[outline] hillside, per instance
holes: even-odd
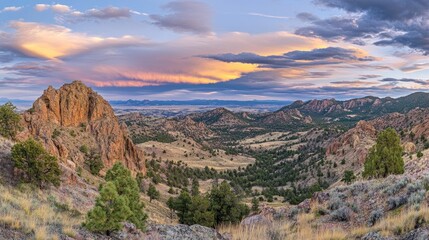
[[[270,234],[287,239],[380,239],[388,235],[392,239],[407,239],[409,235],[424,236],[429,218],[426,205],[427,177],[429,173],[429,108],[417,100],[425,97],[426,93],[418,93],[398,99],[369,97],[344,101],[331,100],[298,101],[277,111],[263,113],[233,112],[225,108],[174,118],[147,116],[137,112],[116,116],[111,106],[98,94],[80,82],[73,82],[58,89],[48,88],[29,110],[22,113],[22,130],[14,141],[0,138],[1,188],[4,193],[0,200],[1,237],[24,239],[39,236],[80,238],[111,239],[156,239],[159,234],[177,239],[205,239],[208,235],[218,240],[229,236],[233,239],[272,239]],[[138,184],[141,189],[140,198],[146,205],[145,210],[149,216],[147,231],[143,232],[128,224],[113,236],[95,235],[79,225],[92,207],[98,194],[99,185],[105,183],[104,174],[116,162],[121,162],[136,175],[143,172]],[[176,225],[180,219],[179,213],[168,208],[167,202],[180,196],[182,191],[192,191],[196,181],[201,195],[206,196],[223,181],[228,182],[235,196],[249,207],[258,198],[260,210],[245,218],[240,225],[222,225],[216,226],[221,235],[213,229],[198,226]],[[13,145],[30,137],[37,139],[52,154],[57,157],[62,171],[60,186],[34,191],[29,184],[21,184],[11,159],[10,151]],[[405,174],[376,180],[366,180],[361,175],[369,149],[375,144],[378,134],[390,126],[399,133],[405,164]],[[56,221],[47,221],[25,209],[35,209],[42,205]],[[346,171],[352,171],[357,181],[349,185],[341,182]],[[89,163],[98,158],[103,164],[102,171],[92,172]],[[159,192],[158,198],[152,199],[147,192],[151,185]],[[395,221],[411,221],[410,225],[398,225]],[[64,228],[57,228],[54,224],[62,224]]]

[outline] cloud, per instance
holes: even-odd
[[[261,68],[291,68],[311,66],[322,65],[339,64],[347,62],[364,61],[373,61],[375,58],[368,56],[358,56],[359,54],[358,50],[340,48],[338,47],[327,47],[329,48],[314,49],[310,51],[293,51],[280,55],[262,56],[252,53],[229,54],[211,55],[203,55],[199,57],[207,58],[229,63],[233,62],[237,63],[256,64],[260,65]]]
[[[154,24],[162,28],[166,28],[178,32],[189,32],[199,34],[206,34],[211,32],[211,18],[212,14],[210,8],[204,3],[196,1],[188,0],[184,0],[180,1],[174,1],[167,4],[162,7],[172,13],[165,15],[161,15],[153,14],[149,16],[153,20],[153,24]]]
[[[2,8],[4,9],[0,11],[1,12],[14,12],[18,11],[22,9],[22,7],[13,6],[9,6],[9,7]]]
[[[69,6],[60,4],[54,4],[56,5],[51,5],[52,12],[53,11],[57,13],[67,13],[71,11],[71,8]]]
[[[401,70],[405,72],[413,72],[427,69],[429,67],[429,63],[414,63],[412,64],[408,64],[404,66],[400,67],[400,71]]]
[[[56,13],[67,13],[72,11],[72,9],[70,6],[59,4],[55,4],[51,5],[47,4],[36,4],[35,6],[35,10],[40,12],[45,11],[49,9],[50,9]]]
[[[50,9],[51,5],[45,4],[36,4],[35,6],[35,10],[40,12]]]
[[[311,26],[304,27],[298,28],[295,32],[296,34],[309,37],[316,37],[325,39],[331,41],[339,41],[341,40],[350,41],[358,45],[365,45],[367,40],[369,40],[378,37],[380,33],[384,32],[386,28],[385,24],[382,24],[376,20],[362,19],[359,17],[334,17],[326,19],[318,20],[313,21]]]
[[[289,19],[290,17],[285,16],[281,16],[271,15],[259,13],[251,12],[253,13],[248,13],[248,15],[262,17],[268,18],[279,19]]]
[[[16,22],[10,25],[17,30],[5,36],[3,49],[16,51],[28,57],[37,57],[29,60],[47,62],[41,65],[32,64],[18,65],[10,65],[1,70],[12,76],[29,76],[33,74],[36,82],[43,78],[46,84],[52,80],[65,81],[75,79],[79,79],[93,86],[103,87],[110,86],[132,86],[136,87],[161,86],[172,84],[211,84],[230,81],[250,72],[259,71],[256,66],[240,63],[229,63],[194,57],[203,54],[214,54],[220,52],[229,52],[254,51],[259,54],[280,54],[283,50],[290,51],[296,49],[307,50],[320,46],[324,47],[323,42],[317,39],[310,39],[284,32],[278,32],[259,34],[237,33],[231,33],[216,35],[191,35],[163,43],[155,43],[134,37],[112,38],[101,38],[82,33],[74,32],[62,26],[20,22]],[[295,76],[313,78],[330,75],[330,73],[317,70],[289,70],[282,73],[283,78]]]
[[[54,25],[48,25],[30,22],[13,21],[10,25],[16,32],[4,34],[0,37],[0,50],[7,51],[17,52],[25,56],[46,59],[58,59],[98,49],[102,49],[114,47],[122,47],[143,44],[147,42],[145,39],[141,39],[128,36],[124,36],[120,38],[104,38],[92,36],[85,34],[72,32],[71,30],[62,26]]]
[[[360,75],[359,79],[363,80],[377,78],[381,77],[381,75],[375,74],[363,74],[365,75]]]
[[[316,0],[315,2],[326,6],[331,7],[342,9],[348,12],[359,13],[365,13],[372,18],[380,20],[399,21],[414,19],[418,17],[425,17],[429,15],[427,10],[429,7],[429,1],[423,0],[409,0],[405,1],[401,0],[379,0],[375,1],[369,0]]]
[[[105,7],[107,8],[99,9],[91,9],[84,12],[75,11],[73,12],[68,16],[70,21],[73,21],[89,19],[115,19],[126,18],[130,18],[133,13],[136,14],[137,12],[140,16],[142,14],[140,13],[135,11],[131,11],[131,10],[127,8],[109,7]]]
[[[60,4],[49,5],[47,4],[37,4],[34,8],[38,11],[45,11],[49,9],[58,14],[57,19],[61,22],[66,21],[70,22],[74,22],[88,20],[101,20],[112,19],[131,18],[132,14],[141,15],[146,15],[146,14],[126,8],[112,7],[108,7],[100,9],[94,8],[84,11],[84,12],[76,10],[69,6]]]
[[[399,79],[395,78],[385,78],[379,81],[386,82],[391,82],[396,84],[397,83],[403,82],[408,83],[415,83],[421,85],[429,85],[429,80],[414,79],[408,78],[403,78]]]
[[[295,33],[305,36],[317,37],[333,41],[345,40],[359,45],[363,45],[369,43],[373,43],[378,46],[391,46],[408,47],[427,55],[429,54],[429,23],[429,13],[427,10],[429,7],[429,1],[423,0],[411,0],[407,1],[399,0],[380,0],[376,1],[366,0],[314,0],[317,4],[340,9],[345,11],[350,15],[346,17],[335,17],[319,20],[312,20],[310,26],[302,27],[297,29]]]
[[[303,21],[307,21],[311,22],[319,20],[319,17],[316,16],[311,13],[305,12],[304,12],[297,14],[296,17],[301,20]]]

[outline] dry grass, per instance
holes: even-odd
[[[187,164],[190,167],[200,168],[201,169],[207,166],[220,171],[231,169],[237,169],[241,166],[243,168],[250,164],[254,164],[255,159],[250,157],[239,155],[227,155],[224,150],[219,150],[219,154],[215,156],[212,156],[209,151],[205,150],[197,143],[191,139],[187,139],[185,144],[182,139],[171,143],[164,143],[151,141],[136,145],[147,153],[155,153],[157,157],[161,157],[164,160],[172,160],[176,162],[180,161]]]
[[[429,208],[425,205],[418,209],[412,208],[404,209],[398,214],[391,214],[384,218],[378,223],[372,227],[359,227],[352,230],[352,236],[361,236],[369,232],[379,232],[386,236],[393,236],[403,234],[429,222]]]
[[[64,234],[70,236],[76,235],[75,231],[82,221],[82,216],[78,216],[74,215],[69,211],[55,207],[53,203],[47,200],[46,194],[44,194],[40,191],[33,191],[29,190],[22,192],[21,191],[0,185],[0,222],[3,226],[21,231],[27,234],[33,235],[35,239],[59,239],[59,234]]]
[[[233,240],[251,240],[274,239],[296,240],[298,239],[321,240],[338,240],[347,239],[347,232],[341,229],[326,229],[311,225],[311,223],[306,221],[310,219],[306,216],[301,220],[304,220],[303,225],[294,226],[291,222],[283,221],[275,222],[270,225],[253,225],[249,227],[238,225],[223,226],[218,229],[222,233],[227,233],[231,234]]]
[[[302,213],[297,216],[296,222],[286,221],[276,221],[269,225],[257,225],[247,226],[237,225],[221,226],[218,230],[222,233],[227,233],[231,234],[233,240],[243,240],[278,239],[295,240],[300,239],[323,240],[342,240],[359,238],[370,232],[378,232],[386,237],[396,236],[404,234],[413,230],[419,227],[426,226],[429,222],[429,206],[423,206],[419,209],[411,208],[405,208],[401,211],[390,214],[372,227],[360,226],[356,226],[350,230],[346,230],[339,227],[325,226],[317,220],[314,213]]]

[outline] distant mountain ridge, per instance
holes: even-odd
[[[403,97],[395,98],[388,97],[384,98],[380,98],[371,96],[341,101],[333,99],[312,100],[304,102],[302,101],[296,101],[290,105],[283,107],[278,111],[283,111],[292,109],[296,109],[303,113],[311,116],[312,117],[341,117],[350,116],[356,114],[362,117],[375,117],[383,114],[395,112],[405,113],[417,107],[424,108],[429,108],[429,93],[417,92]]]
[[[366,120],[373,119],[382,115],[396,112],[401,113],[406,113],[416,108],[429,108],[429,93],[417,92],[397,99],[389,97],[381,98],[370,96],[342,101],[334,99],[311,100],[305,101],[298,100],[273,112],[258,113],[240,112],[233,112],[224,107],[220,107],[206,112],[192,114],[188,115],[196,122],[202,122],[208,126],[223,127],[265,126],[288,127],[292,125],[297,126],[308,126],[320,123],[339,122],[350,124],[354,124],[361,120]]]
[[[234,105],[245,106],[251,106],[255,104],[259,104],[261,105],[265,104],[274,105],[286,105],[292,103],[292,101],[270,100],[250,100],[246,101],[234,100],[204,100],[200,99],[190,100],[134,100],[130,99],[128,100],[116,100],[110,101],[111,104],[117,106],[155,106],[184,105],[207,106],[205,105],[218,106]]]

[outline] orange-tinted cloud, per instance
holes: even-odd
[[[144,44],[146,40],[129,36],[124,36],[120,38],[105,38],[93,36],[89,36],[83,33],[76,33],[65,27],[56,25],[46,25],[37,23],[29,22],[13,21],[10,25],[15,31],[14,33],[3,36],[3,44],[25,55],[38,58],[51,59],[51,60],[86,52],[91,51],[97,48],[115,47],[140,44]]]

